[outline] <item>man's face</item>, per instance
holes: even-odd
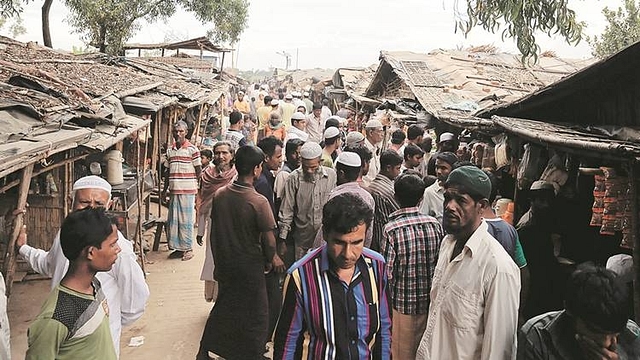
[[[359,224],[352,232],[345,234],[340,234],[335,232],[325,233],[324,237],[327,243],[327,252],[332,264],[337,268],[342,269],[350,269],[355,266],[362,253],[364,245],[364,240],[366,232],[366,224]]]
[[[295,122],[294,123],[293,125],[297,128],[304,131],[306,127],[306,119],[302,119],[304,120],[299,120]]]
[[[233,157],[231,153],[230,149],[228,145],[218,145],[213,151],[214,155],[213,162],[216,167],[222,168],[226,168],[230,166],[230,163]]]
[[[179,144],[183,144],[186,139],[186,129],[181,126],[178,126],[174,127],[172,132],[173,134],[174,141]]]
[[[454,145],[453,141],[449,140],[444,141],[440,142],[440,151],[443,152],[455,152]]]
[[[319,170],[320,167],[321,157],[314,159],[302,159],[301,163],[302,167],[303,174],[306,181],[311,181],[314,177],[315,173]]]
[[[296,150],[294,152],[290,153],[288,157],[287,158],[287,162],[291,164],[293,166],[297,168],[299,165],[300,167],[300,150],[301,146],[298,146]]]
[[[601,351],[605,350],[609,352],[616,353],[616,351],[619,339],[619,333],[613,333],[600,329],[596,326],[588,323],[579,318],[577,318],[575,322],[575,332],[578,337],[577,341],[586,359],[604,359],[605,357],[594,356],[596,351]]]
[[[204,156],[201,156],[201,160],[202,166],[203,168],[210,164],[210,159],[206,156],[202,155]]]
[[[387,166],[387,177],[392,180],[394,180],[400,175],[401,171],[401,164],[399,164],[395,166]]]
[[[282,163],[283,158],[283,154],[282,147],[280,146],[276,146],[274,153],[272,156],[267,156],[265,160],[266,165],[267,165],[269,170],[275,171],[279,169]]]
[[[315,109],[314,108],[313,113],[316,118],[319,117],[320,117],[321,111],[321,109]]]
[[[477,202],[467,194],[461,192],[457,186],[453,185],[445,189],[444,198],[443,227],[446,232],[451,234],[468,233],[472,233],[484,209],[481,200]]]
[[[423,158],[423,155],[421,154],[417,154],[407,158],[405,166],[410,169],[414,168],[420,164]]]
[[[88,207],[93,208],[107,208],[109,204],[110,194],[106,191],[102,189],[92,188],[87,189],[81,189],[76,191],[74,196],[73,211],[81,210]]]
[[[440,159],[436,159],[435,165],[436,169],[436,176],[438,180],[442,183],[444,183],[447,179],[449,174],[452,170],[452,165]]]
[[[244,97],[244,95],[242,94],[238,94],[237,97],[239,101],[242,101]]]
[[[416,145],[419,146],[423,140],[423,136],[421,135],[417,137],[413,140],[411,142]]]
[[[121,250],[117,242],[118,238],[118,234],[116,226],[112,224],[112,232],[101,244],[100,248],[90,246],[88,256],[94,270],[99,271],[110,271],[117,258],[118,254]]]
[[[383,128],[377,128],[370,130],[368,133],[370,142],[375,145],[381,142],[382,142],[384,136],[384,132]]]
[[[531,192],[531,205],[532,211],[538,215],[542,214],[550,207],[553,200],[553,192],[550,190],[536,190]]]

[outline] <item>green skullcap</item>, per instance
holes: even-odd
[[[481,195],[483,197],[488,199],[490,196],[492,188],[490,179],[488,177],[482,170],[474,166],[462,166],[452,171],[449,175],[445,184],[445,186],[459,185],[463,187],[468,193]]]

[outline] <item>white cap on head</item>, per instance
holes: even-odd
[[[365,140],[365,138],[363,134],[359,132],[355,131],[351,132],[349,132],[346,137],[346,141],[347,145],[353,145],[357,144],[357,143]]]
[[[346,151],[339,154],[336,160],[336,163],[340,163],[351,167],[360,167],[361,165],[361,159],[359,155],[353,152],[350,152]]]
[[[272,100],[271,101],[271,106],[274,106],[279,105],[279,100],[275,99],[274,99]]]
[[[339,129],[333,126],[328,128],[324,131],[324,136],[322,137],[326,140],[327,139],[333,138],[339,135],[340,133]]]
[[[112,185],[104,179],[98,176],[90,175],[91,176],[86,176],[79,179],[75,182],[72,188],[72,196],[75,198],[76,191],[84,189],[100,189],[105,191],[109,194],[109,198],[111,197]]]
[[[285,99],[290,100],[294,97],[290,94],[286,94],[285,97]]]
[[[306,115],[298,111],[295,111],[291,118],[293,120],[302,120],[306,119]]]
[[[365,128],[368,129],[382,128],[383,126],[383,124],[378,120],[374,119],[367,121]]]
[[[301,97],[301,96],[300,92],[296,91],[294,91],[291,93],[293,97],[297,97],[297,98]]]
[[[304,97],[309,97],[310,93],[309,95],[309,92],[305,91],[303,94]]]
[[[303,160],[304,159],[309,160],[319,158],[322,154],[322,149],[318,143],[309,141],[311,142],[308,142],[304,143],[300,149],[300,154]]]
[[[238,94],[239,95],[243,95],[246,94],[242,91],[238,91],[237,95]]]
[[[455,136],[453,133],[445,132],[440,135],[439,142],[448,141],[454,140]]]

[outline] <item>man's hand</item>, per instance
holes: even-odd
[[[607,348],[588,337],[580,334],[576,334],[575,337],[577,341],[585,356],[585,359],[594,360],[619,360],[616,348],[616,344],[614,343]]]
[[[16,240],[15,246],[18,251],[22,246],[27,244],[27,238],[26,225],[23,225]]]
[[[277,256],[278,254],[281,258],[282,257],[286,254],[287,250],[287,247],[285,241],[282,239],[281,238],[278,242],[277,249]]]
[[[285,264],[284,263],[280,257],[276,254],[276,256],[275,254],[271,263],[276,273],[284,273],[286,270]]]

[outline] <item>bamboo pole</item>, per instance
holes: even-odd
[[[77,156],[52,165],[33,172],[32,176],[36,176],[49,171],[68,164],[75,162],[76,160],[80,160],[87,157],[90,154],[82,154],[84,155]],[[0,188],[0,194],[3,193],[17,185],[21,183],[20,179],[9,182]]]
[[[152,168],[157,172],[155,180],[157,185],[158,192],[158,219],[161,215],[161,207],[162,207],[160,199],[161,183],[161,161],[160,163],[161,156],[159,147],[160,145],[160,129],[162,122],[162,114],[163,112],[161,108],[156,114],[155,124],[154,129],[154,136],[153,134],[154,141],[153,145]]]
[[[201,104],[199,114],[196,125],[195,130],[193,136],[195,140],[197,140],[200,132],[201,122],[202,120],[205,107],[205,103]],[[201,141],[195,146],[199,146],[202,142]]]
[[[139,133],[136,138],[137,162],[136,170],[137,180],[137,198],[138,212],[136,230],[136,243],[138,244],[140,260],[141,267],[146,278],[144,250],[143,247],[142,224],[142,210],[144,178],[144,173],[141,174],[141,159],[140,138]]]
[[[638,198],[638,182],[640,170],[637,161],[631,161],[629,175],[631,186],[631,207],[632,213],[631,222],[632,232],[631,234],[633,250],[633,261],[634,277],[633,294],[635,317],[636,322],[640,321],[640,254],[639,233],[640,229],[638,228],[639,224],[638,213],[639,209]]]
[[[16,251],[15,247],[18,236],[19,236],[24,224],[24,213],[20,213],[15,216],[13,223],[13,229],[10,240],[5,253],[3,267],[3,272],[5,276],[6,288],[6,296],[9,297],[11,293],[12,285],[15,272],[16,262]],[[22,170],[21,181],[18,194],[17,209],[25,209],[26,207],[29,187],[33,172],[34,164],[30,164]]]

